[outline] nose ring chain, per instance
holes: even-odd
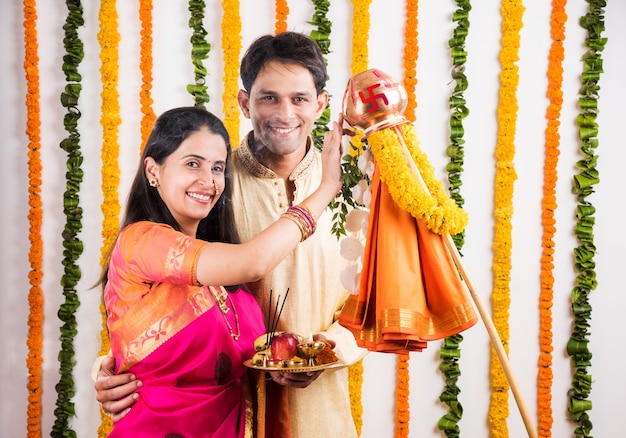
[[[218,196],[220,193],[220,191],[214,178],[212,180],[214,188],[215,196]]]

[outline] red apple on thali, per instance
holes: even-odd
[[[271,344],[270,349],[272,360],[291,360],[297,353],[297,347],[299,343],[299,337],[293,333],[285,332],[274,337]]]

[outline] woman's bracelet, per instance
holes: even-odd
[[[303,204],[300,204],[289,207],[281,216],[292,220],[299,228],[301,232],[301,242],[302,242],[312,235],[316,229],[316,221],[310,209]]]

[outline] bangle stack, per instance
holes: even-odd
[[[302,236],[300,241],[302,242],[312,235],[315,231],[316,227],[316,221],[310,209],[303,204],[298,204],[288,208],[286,212],[280,216],[291,220],[299,227]]]

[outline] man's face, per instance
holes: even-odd
[[[312,75],[306,68],[296,64],[284,64],[273,60],[261,70],[248,93],[243,90],[239,91],[239,102],[244,116],[250,119],[253,127],[256,146],[264,146],[272,155],[283,156],[294,154],[304,154],[308,138],[315,126],[315,122],[321,115],[328,100],[327,93],[323,92],[318,97]]]

